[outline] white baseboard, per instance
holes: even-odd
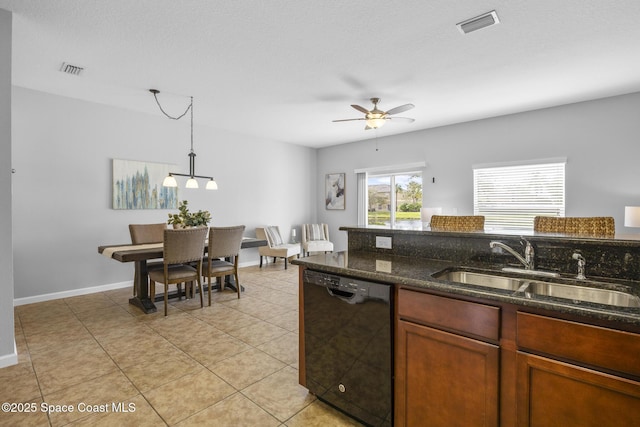
[[[123,288],[129,287],[133,287],[133,281],[126,281],[117,283],[84,288],[39,295],[35,296],[14,299],[14,306],[17,306],[46,301],[77,296]],[[245,267],[258,265],[258,261],[250,261],[252,262],[240,263],[238,267]]]
[[[18,356],[17,347],[14,339],[14,349],[12,354],[9,354],[0,356],[0,368],[8,367],[9,366],[16,365],[18,362]]]
[[[239,268],[246,267],[254,266],[259,265],[259,261],[255,260],[255,261],[244,262],[240,262],[238,266]]]
[[[126,281],[124,282],[97,286],[58,292],[14,299],[14,306],[17,306],[46,301],[77,296],[123,288],[133,286],[133,281]]]

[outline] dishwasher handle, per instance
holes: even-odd
[[[337,289],[333,289],[328,287],[326,287],[328,293],[333,297],[335,297],[347,302],[349,302],[355,297],[356,293],[350,292],[345,291]]]

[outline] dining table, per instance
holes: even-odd
[[[150,244],[128,244],[108,245],[98,246],[98,252],[106,257],[123,263],[134,262],[135,267],[134,284],[136,288],[136,295],[129,299],[129,303],[141,309],[146,314],[153,313],[157,311],[154,301],[149,294],[147,260],[163,258],[163,243],[152,243]],[[241,245],[241,249],[253,248],[267,245],[267,241],[262,239],[247,237],[243,237]],[[232,277],[224,284],[237,292],[236,284],[232,282]],[[203,251],[208,249],[206,244]]]

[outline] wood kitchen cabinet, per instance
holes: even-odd
[[[626,331],[582,322],[585,318],[546,311],[498,303],[494,305],[477,299],[470,301],[399,287],[396,302],[395,373],[395,409],[394,418],[396,426],[462,426],[575,427],[640,426],[640,335],[634,327]]]
[[[499,350],[498,345],[500,309],[496,307],[448,298],[400,288],[397,300],[396,344],[395,349],[395,426],[497,426],[499,414]]]
[[[636,380],[640,375],[640,335],[591,325],[527,313],[518,312],[517,317],[518,370],[517,379],[517,412],[518,426],[578,426],[583,427],[626,426],[640,426],[640,383]]]

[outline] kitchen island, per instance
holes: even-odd
[[[533,275],[529,272],[505,273],[502,268],[519,268],[518,260],[509,253],[490,247],[489,242],[498,241],[518,250],[522,236],[475,233],[443,233],[344,227],[349,234],[349,251],[303,258],[294,262],[301,266],[301,280],[306,269],[343,276],[392,284],[394,291],[394,425],[636,425],[640,423],[640,365],[636,356],[640,353],[640,308],[634,299],[640,296],[639,273],[640,241],[572,238],[564,236],[525,236],[536,250],[537,270],[558,274],[555,278]],[[441,272],[452,270],[480,272],[528,281],[559,283],[566,286],[591,286],[628,295],[625,307],[522,291],[467,284],[441,278]],[[575,279],[577,266],[572,254],[578,252],[585,258],[587,280]],[[300,382],[304,385],[304,321],[301,313],[301,338]],[[376,237],[392,238],[392,249],[376,247]]]

